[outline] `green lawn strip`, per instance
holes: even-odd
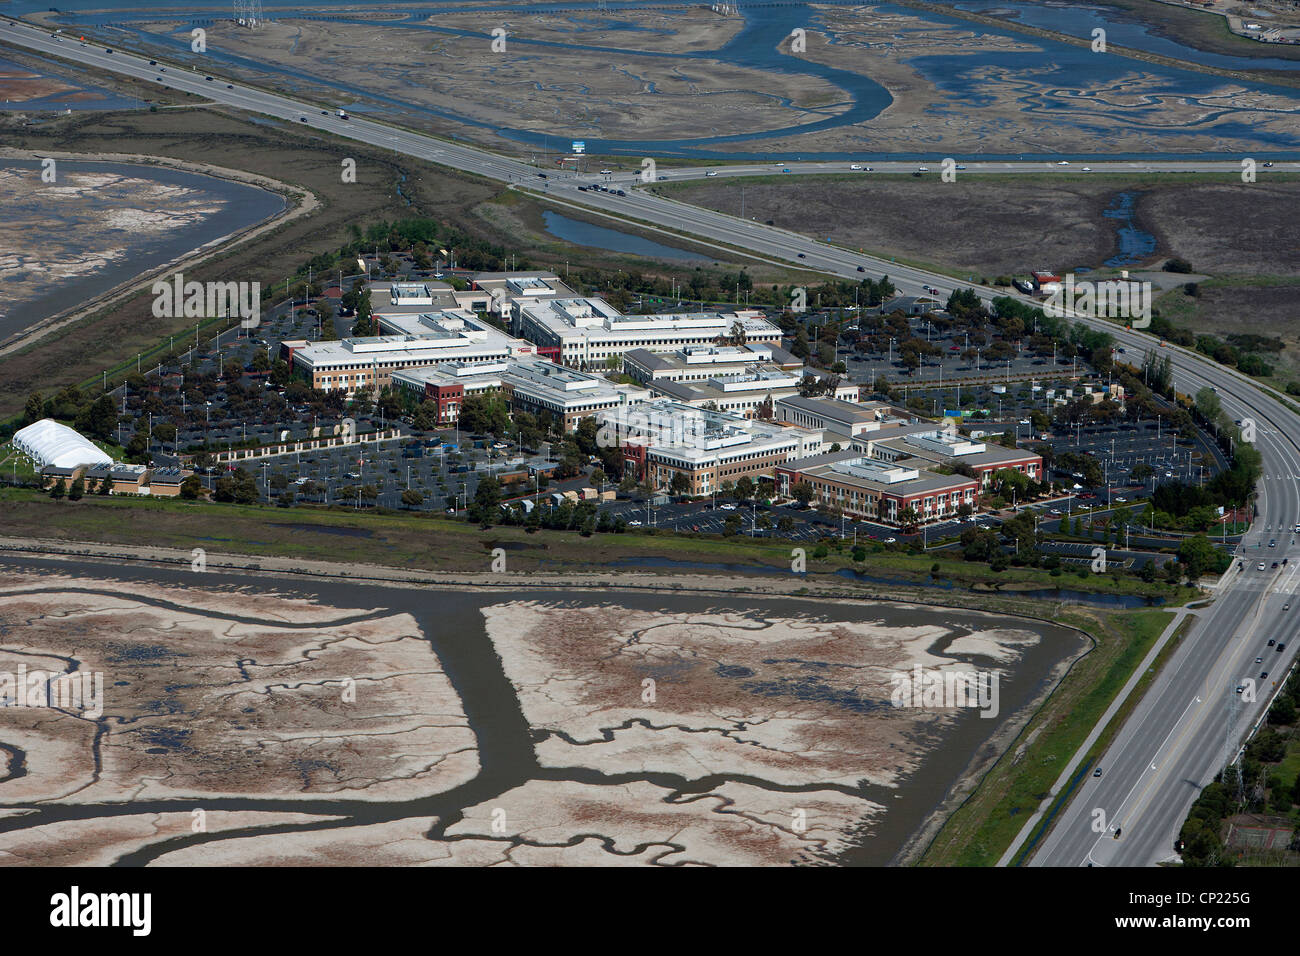
[[[1168,624],[1171,612],[1160,610],[1135,611],[1067,611],[1056,616],[1057,622],[1085,630],[1098,642],[1092,651],[1077,662],[1044,706],[946,824],[919,861],[920,865],[992,866],[1019,833],[1029,815],[1035,811],[1067,763]],[[1128,704],[1103,735],[1103,743],[1127,714]],[[1015,760],[1018,748],[1035,734],[1024,758]]]
[[[960,586],[1068,587],[1082,591],[1159,596],[1172,603],[1188,599],[1195,592],[1106,575],[1053,577],[1042,569],[1014,568],[994,573],[986,565],[900,550],[870,554],[866,562],[852,562],[849,542],[823,559],[813,557],[816,545],[759,539],[664,533],[600,533],[586,539],[575,532],[540,531],[532,535],[519,526],[497,526],[485,531],[467,522],[421,513],[355,511],[309,507],[282,508],[167,499],[88,496],[77,502],[57,501],[31,489],[0,489],[0,527],[10,536],[191,549],[197,547],[266,556],[316,558],[435,571],[484,571],[492,547],[506,545],[510,569],[561,572],[617,570],[619,560],[652,557],[684,562],[681,568],[628,564],[626,571],[711,573],[686,564],[746,565],[779,573],[790,571],[795,547],[805,548],[809,584],[852,584],[834,572],[852,567],[866,574],[929,588],[931,566],[939,563],[938,581],[952,581],[961,596],[1019,598],[1015,590],[966,592]],[[937,599],[945,591],[932,589]]]
[[[1194,616],[1185,618],[1146,673],[1142,675],[1133,692],[1117,712],[1086,756],[1084,766],[1091,766],[1099,759],[1144,696],[1151,683],[1172,656],[1195,621]],[[1126,652],[1124,661],[1111,670],[1119,683],[1107,697],[1106,704],[1128,678],[1132,668],[1138,664],[1167,624],[1165,619],[1153,633],[1143,634],[1141,647],[1134,645],[1130,652]],[[1017,866],[1024,863],[1029,848],[1041,839],[1049,823],[1045,818],[1014,862]],[[1061,793],[1051,809],[1058,815],[1073,794]]]

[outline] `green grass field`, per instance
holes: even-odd
[[[732,565],[783,573],[791,571],[795,546],[804,548],[810,582],[853,584],[836,572],[851,568],[893,584],[923,587],[937,599],[952,593],[973,605],[998,594],[1018,599],[1017,591],[1065,588],[1086,592],[1161,598],[1172,605],[1191,598],[1194,592],[1123,575],[1051,576],[1047,570],[1017,567],[994,573],[986,564],[963,562],[944,552],[911,553],[900,547],[877,545],[862,563],[851,560],[851,541],[829,540],[827,557],[815,558],[815,545],[748,538],[638,531],[584,537],[576,532],[541,531],[531,534],[521,527],[498,526],[485,530],[466,522],[423,513],[356,511],[341,508],[248,506],[167,499],[88,496],[77,502],[57,501],[32,489],[11,488],[0,491],[0,526],[8,536],[189,549],[197,547],[263,556],[297,557],[432,571],[479,572],[487,569],[493,547],[507,548],[511,570],[573,573],[624,570],[671,575],[732,574],[732,570],[707,565]],[[657,566],[646,559],[681,563]]]

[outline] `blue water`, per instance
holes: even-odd
[[[969,110],[990,101],[990,81],[1020,89],[1020,109],[1086,131],[1090,140],[1100,131],[1121,126],[1156,140],[1198,132],[1245,141],[1272,152],[1300,150],[1300,124],[1290,124],[1284,132],[1262,131],[1252,120],[1256,115],[1300,111],[1300,91],[1263,84],[1255,88],[1278,104],[1247,111],[1213,104],[1194,125],[1169,124],[1164,102],[1207,101],[1229,81],[1188,70],[1156,65],[990,27],[975,26],[956,17],[926,14],[927,18],[979,35],[1009,37],[1036,50],[904,57],[906,63]],[[715,60],[778,75],[818,77],[843,91],[842,99],[787,127],[700,138],[619,140],[602,138],[596,125],[579,123],[545,132],[494,126],[456,110],[456,105],[418,106],[353,85],[320,80],[304,71],[235,57],[210,47],[207,59],[278,75],[290,94],[308,82],[411,115],[434,116],[495,133],[519,143],[549,149],[572,138],[585,139],[589,153],[672,156],[727,160],[771,159],[762,141],[848,126],[860,129],[863,148],[852,152],[803,153],[794,159],[936,159],[926,152],[886,154],[870,150],[870,122],[893,102],[887,90],[870,78],[779,52],[778,45],[797,27],[817,29],[820,14],[815,4],[792,2],[787,5],[740,7],[746,23],[732,40],[716,51],[636,53],[638,57],[673,60],[688,74],[692,64]],[[1214,66],[1296,69],[1298,65],[1270,58],[1253,59],[1209,54],[1148,34],[1139,23],[1107,20],[1099,9],[1073,5],[1048,8],[1012,2],[1025,20],[1075,35],[1088,35],[1094,23],[1106,25],[1110,43],[1145,48]],[[227,3],[198,8],[185,28],[160,40],[130,26],[126,21],[175,20],[174,0],[137,0],[129,6],[150,12],[102,11],[102,0],[71,0],[58,5],[65,23],[79,22],[120,29],[139,47],[152,46],[182,60],[189,58],[189,27],[229,16]],[[603,18],[593,2],[536,4],[511,8],[513,12],[563,11],[575,41],[560,43],[510,36],[511,49],[585,51],[604,64],[628,51],[582,43],[583,35],[601,27]],[[375,0],[322,4],[309,8],[265,0],[265,14],[364,24],[357,8],[392,8]],[[486,43],[487,35],[449,29],[424,20],[434,15],[484,8],[466,3],[458,8],[412,9],[388,26]],[[1141,76],[1142,104],[1112,109],[1106,105],[1107,88],[1122,88],[1136,74]],[[1032,149],[1024,153],[971,155],[956,158],[1007,159],[1035,158],[1044,154]],[[18,13],[48,9],[47,2],[20,0],[11,6]],[[1222,158],[1222,153],[1163,154],[1164,159]],[[614,9],[666,6],[662,0],[614,4]],[[915,14],[906,7],[884,3],[879,9],[886,14]],[[845,47],[846,59],[873,55],[869,50]],[[948,116],[952,107],[945,104],[930,108],[936,120]],[[649,28],[620,23],[618,32],[647,32]],[[1143,155],[1114,153],[1104,158],[1139,159]],[[1095,153],[1068,156],[1083,161],[1104,157]],[[785,106],[790,101],[773,92],[772,102]],[[969,8],[981,7],[979,0],[962,0]]]
[[[122,96],[92,85],[77,84],[75,89],[35,98],[11,102],[7,100],[0,101],[0,109],[10,111],[33,112],[40,111],[137,109],[145,105],[141,99]],[[0,59],[0,72],[40,73],[39,68],[29,68],[8,60]],[[35,60],[54,65],[52,61],[36,54],[31,54]]]
[[[955,8],[986,14],[993,10],[1015,10],[1017,22],[1089,40],[1095,27],[1105,29],[1107,45],[1116,45],[1177,58],[1208,66],[1238,70],[1284,70],[1290,72],[1300,69],[1300,60],[1290,60],[1265,56],[1232,56],[1203,51],[1151,32],[1146,25],[1116,7],[1103,9],[1082,4],[1055,4],[1048,6],[1039,3],[1009,2],[1002,0],[962,0],[953,4]],[[1263,53],[1271,49],[1270,45],[1242,39],[1242,43]]]
[[[1133,215],[1137,194],[1130,192],[1123,192],[1118,194],[1103,214],[1108,218],[1117,220],[1119,224],[1116,237],[1119,253],[1104,262],[1107,267],[1124,267],[1139,264],[1155,254],[1157,243],[1155,236],[1141,230],[1134,224]]]
[[[558,213],[547,211],[543,215],[547,232],[555,237],[577,245],[674,261],[693,262],[713,261],[698,254],[619,231],[568,218]]]
[[[83,303],[124,281],[279,213],[286,206],[283,197],[251,185],[161,166],[144,166],[136,164],[59,160],[58,169],[61,181],[64,173],[97,172],[187,188],[195,198],[207,197],[216,210],[196,221],[159,234],[134,234],[122,227],[104,231],[91,247],[122,245],[128,252],[96,269],[85,270],[56,282],[43,283],[37,295],[17,302],[0,296],[0,342],[8,339],[45,318]],[[70,226],[58,210],[60,202],[48,199],[41,189],[35,188],[16,199],[16,209],[29,216],[35,212],[49,220],[56,232]],[[125,206],[133,207],[131,186],[106,185],[90,192],[75,205],[110,211],[121,198]],[[17,170],[38,180],[40,164],[37,160],[0,160],[0,167]]]

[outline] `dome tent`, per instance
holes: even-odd
[[[84,465],[112,464],[112,458],[78,432],[51,419],[42,419],[16,432],[12,440],[14,447],[31,458],[39,470],[47,467],[74,468]]]

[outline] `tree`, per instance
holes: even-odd
[[[1201,389],[1196,393],[1195,400],[1196,409],[1207,422],[1214,424],[1219,420],[1222,410],[1220,401],[1216,392],[1210,388],[1206,387]]]
[[[1178,558],[1181,563],[1186,566],[1186,576],[1193,581],[1199,579],[1203,574],[1214,567],[1217,559],[1217,551],[1205,535],[1197,535],[1190,537],[1184,538],[1179,547]]]
[[[811,501],[815,494],[814,488],[808,483],[804,481],[798,481],[790,490],[791,496],[805,506]]]
[[[913,533],[916,529],[920,517],[917,511],[910,505],[901,512],[898,519],[901,527],[906,533]]]
[[[137,427],[126,447],[125,453],[126,461],[137,464],[147,464],[151,458],[148,448],[147,429],[141,428],[137,423]]]
[[[412,421],[413,428],[419,431],[426,431],[434,427],[437,422],[437,405],[428,400],[421,402],[414,413]]]
[[[79,476],[72,482],[68,495],[69,499],[74,501],[79,500],[85,495],[85,482],[83,478]]]
[[[259,494],[254,476],[244,469],[239,468],[219,478],[214,482],[213,495],[214,499],[219,502],[232,502],[242,504],[252,504],[258,500]]]
[[[183,499],[190,500],[195,500],[201,495],[203,488],[202,482],[197,475],[189,475],[182,481],[180,489],[180,495]]]
[[[1278,698],[1270,709],[1268,716],[1269,723],[1282,726],[1289,726],[1295,723],[1297,715],[1297,710],[1294,702],[1291,697],[1283,695]],[[1300,795],[1294,798],[1295,802],[1300,802]],[[1300,782],[1300,775],[1296,778]]]
[[[691,490],[691,484],[689,479],[684,472],[675,470],[670,481],[669,489],[673,495],[687,495]]]
[[[292,374],[292,370],[289,364],[282,359],[277,358],[273,363],[271,367],[270,380],[273,384],[280,386],[286,386],[290,381]]]
[[[408,508],[412,508],[420,506],[424,500],[423,494],[417,490],[413,489],[405,489],[401,495],[401,501],[404,506]]]
[[[107,395],[102,395],[83,409],[77,416],[73,424],[76,429],[89,437],[106,441],[114,438],[117,421],[117,412],[113,400]]]
[[[56,499],[61,499],[67,494],[67,486],[64,478],[60,477],[55,483],[51,491],[50,496]]]
[[[44,417],[44,401],[39,392],[30,394],[25,404],[24,415],[24,420],[28,425]]]
[[[503,397],[495,393],[482,395],[465,396],[460,409],[460,427],[468,432],[498,435],[506,434],[509,429],[509,416]]]
[[[494,476],[489,475],[480,480],[476,489],[470,514],[474,520],[484,524],[490,524],[497,514],[501,498],[501,488],[498,479]]]

